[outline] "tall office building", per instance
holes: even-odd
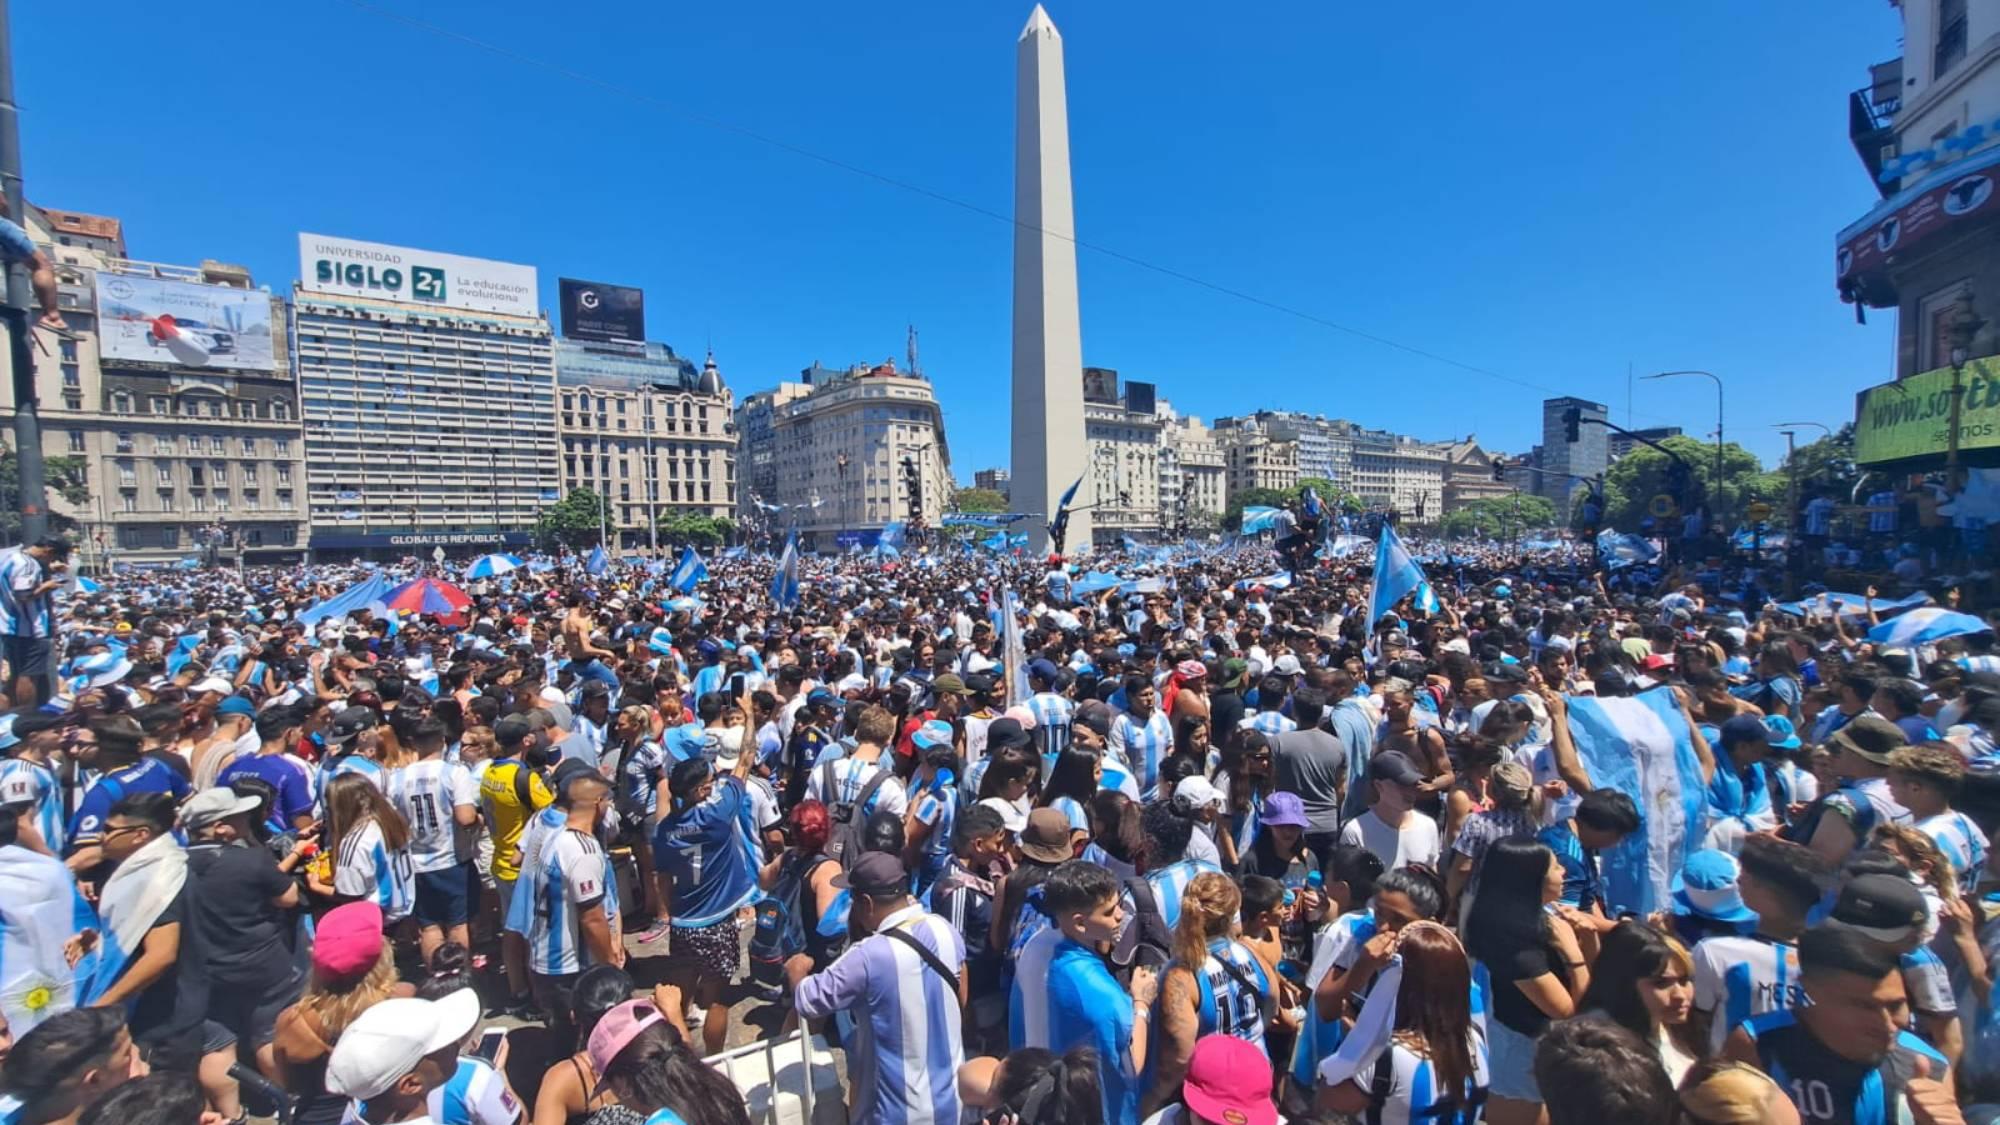
[[[442,547],[461,554],[527,544],[541,508],[559,498],[553,332],[538,303],[536,272],[532,267],[303,233],[293,316],[297,370],[304,415],[311,547],[316,557],[395,557]]]
[[[1609,465],[1608,430],[1601,424],[1609,418],[1605,405],[1578,398],[1566,396],[1544,400],[1540,467],[1535,492],[1555,504],[1559,516],[1566,522],[1574,504],[1574,498],[1588,488],[1587,481],[1603,474]],[[1568,441],[1566,419],[1567,411],[1572,408],[1579,410],[1580,422],[1576,442]]]
[[[662,343],[652,342],[630,349],[564,339],[555,344],[560,403],[559,426],[563,489],[586,487],[608,499],[612,539],[622,548],[651,548],[658,521],[676,516],[734,518],[736,510],[736,437],[731,395],[711,354],[700,369]]]
[[[1609,433],[1607,439],[1608,460],[1616,462],[1643,444],[1637,439],[1644,439],[1656,442],[1662,441],[1666,438],[1683,435],[1683,429],[1678,426],[1662,426],[1636,430],[1629,433]]]
[[[738,412],[738,462],[746,467],[740,506],[753,533],[777,538],[795,526],[804,549],[829,551],[875,544],[883,527],[891,522],[937,524],[954,487],[941,410],[928,378],[897,370],[893,361],[841,370],[814,364],[801,373],[800,381],[746,396]]]
[[[59,304],[71,334],[66,338],[38,329],[37,394],[43,428],[43,454],[79,471],[49,473],[50,510],[73,523],[82,566],[97,572],[116,565],[162,565],[193,557],[209,564],[270,564],[300,559],[303,467],[296,390],[288,360],[283,299],[255,286],[244,268],[210,260],[191,268],[127,259],[123,227],[115,218],[29,207],[28,228],[58,274]],[[62,496],[66,477],[88,490],[88,501],[73,504]]]
[[[1085,484],[1078,497],[1092,496],[1092,544],[1100,548],[1114,548],[1124,536],[1154,537],[1169,526],[1171,513],[1162,507],[1162,428],[1154,384],[1133,382],[1121,386],[1118,373],[1113,369],[1085,367],[1082,386],[1086,437]]]
[[[1008,469],[995,467],[976,471],[974,475],[974,488],[995,491],[1004,497],[1010,495],[1011,480]]]

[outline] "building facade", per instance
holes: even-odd
[[[1217,431],[1249,426],[1260,430],[1273,439],[1294,443],[1298,448],[1298,468],[1300,477],[1330,480],[1341,490],[1352,491],[1353,423],[1297,412],[1259,410],[1254,415],[1218,418],[1215,427]]]
[[[1288,490],[1297,486],[1300,476],[1297,443],[1273,438],[1252,420],[1236,419],[1234,424],[1225,428],[1222,419],[1213,431],[1223,459],[1226,500],[1231,500],[1251,489]]]
[[[587,488],[607,499],[611,534],[619,548],[650,550],[657,545],[656,529],[662,519],[691,516],[734,519],[737,506],[736,427],[732,397],[711,354],[700,369],[663,343],[649,342],[641,347],[559,340],[555,343],[562,489]]]
[[[1368,509],[1397,511],[1406,519],[1420,522],[1435,519],[1442,513],[1447,448],[1386,430],[1374,430],[1343,422],[1344,439],[1351,449],[1350,489]]]
[[[1115,547],[1122,536],[1157,537],[1170,525],[1169,513],[1162,506],[1163,420],[1154,401],[1133,402],[1122,391],[1115,402],[1103,402],[1086,395],[1084,403],[1085,429],[1087,447],[1085,487],[1078,492],[1077,503],[1092,504],[1093,544],[1100,548]]]
[[[122,224],[113,218],[30,208],[28,226],[58,275],[59,302],[73,339],[38,329],[37,392],[45,458],[70,458],[90,499],[72,504],[61,495],[62,474],[50,472],[50,510],[75,522],[82,566],[98,573],[115,566],[160,566],[195,557],[208,565],[278,563],[303,558],[303,456],[297,390],[289,367],[283,299],[255,286],[244,268],[210,260],[189,268],[127,259]]]
[[[1162,502],[1173,515],[1175,531],[1213,527],[1219,520],[1227,504],[1227,477],[1224,454],[1213,433],[1197,416],[1177,416],[1163,403],[1166,420],[1162,434]]]
[[[749,466],[741,505],[755,530],[775,538],[795,526],[805,549],[832,551],[854,544],[871,545],[887,523],[937,523],[954,488],[941,408],[929,379],[899,371],[893,361],[838,370],[813,365],[801,373],[801,382],[747,396],[739,413],[739,463]],[[914,482],[904,466],[905,458],[915,470]]]
[[[1878,199],[1835,237],[1835,281],[1841,300],[1855,304],[1857,320],[1869,309],[1894,309],[1897,336],[1893,380],[1921,380],[1888,396],[1870,392],[1857,413],[1856,457],[1864,463],[1902,462],[1909,468],[1935,467],[1961,454],[1965,464],[2000,465],[2000,428],[1992,424],[1990,396],[1971,393],[2000,375],[2000,283],[2000,0],[1908,0],[1900,4],[1902,55],[1870,67],[1868,84],[1848,96],[1850,137]],[[1932,415],[1941,407],[1912,407],[1912,403],[1948,403],[1954,398],[1981,417],[1962,417],[1955,436]]]
[[[1637,448],[1643,447],[1642,439],[1658,442],[1670,437],[1683,435],[1683,428],[1676,426],[1663,426],[1635,430],[1630,433],[1607,432],[1607,454],[1610,461],[1619,460]]]
[[[1573,506],[1574,497],[1588,488],[1587,481],[1602,475],[1609,465],[1608,430],[1601,423],[1609,419],[1605,405],[1578,398],[1566,396],[1543,400],[1541,457],[1534,491],[1554,503],[1559,516],[1566,522]],[[1581,412],[1576,441],[1568,440],[1566,416],[1571,407]]]
[[[1503,479],[1496,480],[1496,466],[1503,470],[1506,463],[1504,456],[1484,449],[1472,435],[1463,440],[1446,444],[1443,471],[1441,512],[1448,513],[1480,500],[1504,499],[1514,494],[1514,488]]]
[[[974,482],[973,487],[998,493],[1004,497],[1010,496],[1010,475],[1007,469],[998,467],[979,470],[974,473]]]
[[[301,236],[301,277],[292,302],[296,363],[305,424],[307,496],[313,554],[321,558],[422,555],[439,546],[459,555],[528,544],[540,510],[560,497],[553,332],[537,301],[533,268],[307,234]]]

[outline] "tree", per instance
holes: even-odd
[[[1474,500],[1444,515],[1439,524],[1446,537],[1478,536],[1497,539],[1512,539],[1530,530],[1549,528],[1558,525],[1558,515],[1554,504],[1546,498],[1531,494],[1517,494],[1512,497]]]
[[[1295,487],[1288,491],[1293,501],[1301,498],[1306,488],[1311,487],[1328,507],[1336,511],[1344,510],[1355,514],[1365,510],[1365,505],[1358,496],[1341,488],[1334,482],[1325,478],[1306,477],[1301,479]]]
[[[1229,498],[1222,520],[1224,527],[1234,530],[1240,529],[1243,510],[1247,507],[1286,507],[1296,497],[1290,492],[1272,489],[1253,488],[1245,490]]]
[[[1733,443],[1723,445],[1723,477],[1718,495],[1715,479],[1715,446],[1685,435],[1664,438],[1660,445],[1678,455],[1691,473],[1695,491],[1711,512],[1740,516],[1751,495],[1778,500],[1782,509],[1783,484],[1772,494],[1770,480],[1755,455]],[[1641,530],[1641,522],[1649,517],[1654,496],[1672,493],[1669,477],[1673,459],[1652,447],[1640,446],[1613,464],[1606,475],[1606,526],[1629,532]]]
[[[597,544],[604,529],[610,526],[609,504],[590,488],[574,488],[564,497],[543,511],[535,526],[536,537],[543,542],[558,542],[573,547]]]
[[[71,456],[50,456],[44,458],[44,478],[48,491],[74,509],[86,509],[92,502],[85,459]],[[20,490],[18,465],[13,449],[0,447],[0,538],[13,543],[21,542],[21,518],[18,510]],[[75,519],[52,509],[48,513],[48,526],[52,533],[71,533],[78,527]]]
[[[678,546],[692,546],[698,549],[708,549],[724,544],[736,528],[730,519],[696,514],[666,513],[660,517],[657,528],[659,538],[662,543]]]
[[[954,491],[951,500],[952,509],[960,512],[973,513],[1002,513],[1009,510],[1008,498],[996,490],[980,488],[959,488]]]
[[[1781,465],[1775,476],[1786,478],[1793,464],[1796,463],[1801,502],[1817,493],[1828,493],[1841,502],[1848,501],[1860,476],[1854,458],[1854,425],[1850,421],[1829,436],[1795,447],[1792,460]]]

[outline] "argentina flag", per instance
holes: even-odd
[[[1641,830],[1599,856],[1605,894],[1610,907],[1646,915],[1669,905],[1670,883],[1689,853],[1699,847],[1706,803],[1700,763],[1693,750],[1686,721],[1670,688],[1661,685],[1629,698],[1569,697],[1567,704],[1570,732],[1581,762],[1595,787],[1621,790],[1633,799],[1641,819]]]
[[[586,560],[585,569],[592,576],[602,575],[609,568],[609,555],[601,544],[594,548]]]
[[[72,936],[98,926],[97,914],[80,894],[73,878],[60,861],[19,846],[0,847],[0,1009],[12,1034],[19,1037],[50,1016],[76,1006],[78,978],[89,981],[96,967],[97,953],[91,952],[73,969],[64,958],[64,945]]]
[[[1390,525],[1384,523],[1378,543],[1373,578],[1369,624],[1371,628],[1405,596],[1415,595],[1418,606],[1428,612],[1437,610],[1437,602],[1421,567],[1409,553]]]
[[[780,609],[790,609],[799,600],[799,563],[797,543],[797,533],[795,529],[788,533],[770,588],[771,597]]]
[[[682,554],[670,578],[670,584],[676,591],[687,592],[709,576],[704,562],[692,546],[685,546]]]

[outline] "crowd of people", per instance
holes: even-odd
[[[1271,1125],[1276,1122],[1989,1122],[2000,1118],[2000,1025],[1990,988],[2000,941],[2000,872],[1987,845],[2000,817],[2000,658],[1991,629],[1903,649],[1868,642],[1863,619],[1784,614],[1732,562],[1595,572],[1565,552],[1463,551],[1416,598],[1374,607],[1369,562],[1244,544],[1091,559],[1119,581],[1086,593],[1075,563],[957,551],[800,559],[795,595],[768,557],[736,552],[678,591],[658,563],[549,558],[464,585],[469,604],[445,616],[323,607],[368,573],[362,566],[129,573],[80,588],[56,538],[0,555],[0,628],[7,670],[0,758],[0,1110],[25,1125],[189,1125],[268,1116],[320,1125],[724,1125],[751,1120],[747,1095],[707,1059],[750,1039],[806,1034],[843,1051],[848,1119],[868,1123]],[[530,1025],[547,1058],[510,1057]],[[1644,717],[1614,739],[1606,715]]]

